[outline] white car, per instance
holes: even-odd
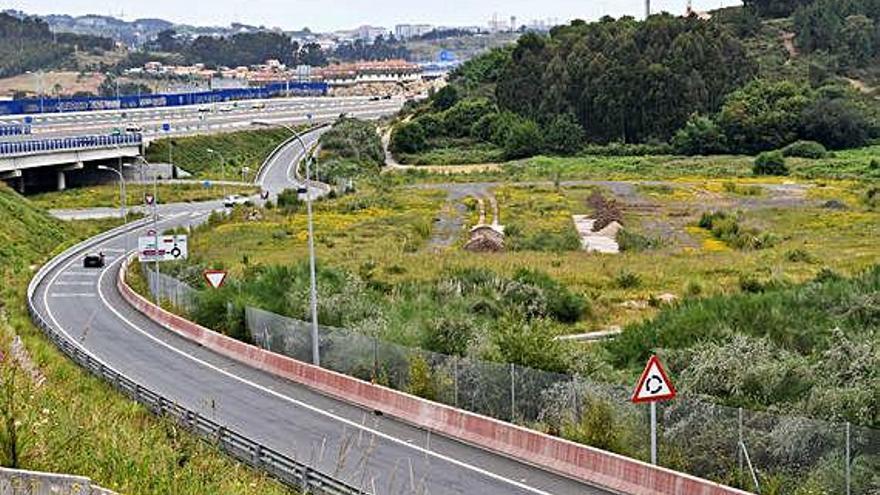
[[[249,198],[240,195],[234,194],[225,198],[223,203],[225,208],[231,208],[238,205],[243,205],[249,202]]]

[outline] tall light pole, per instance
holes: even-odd
[[[225,160],[223,155],[219,152],[211,148],[206,148],[206,152],[213,155],[217,155],[220,159],[221,163],[221,191],[223,196],[226,196],[226,191],[225,182],[226,178],[225,173]]]
[[[158,213],[157,176],[155,169],[153,172],[153,196],[152,209],[153,223],[154,245],[154,253],[155,291],[154,296],[156,305],[160,305],[159,282],[159,277],[160,273],[158,252],[159,250]],[[149,167],[150,165],[148,161],[142,156],[138,156],[145,166]]]
[[[311,329],[313,365],[320,366],[320,355],[317,301],[316,272],[316,260],[314,242],[314,234],[312,204],[312,194],[309,187],[312,157],[308,153],[308,148],[297,131],[288,125],[277,124],[290,132],[302,147],[306,166],[306,175],[305,180],[307,212],[308,245],[309,253],[310,283],[310,307],[312,328]],[[252,121],[253,125],[268,127],[275,125],[265,121]],[[296,168],[296,162],[292,165]]]
[[[124,222],[127,222],[126,197],[126,192],[125,181],[124,176],[121,170],[118,170],[108,166],[103,165],[99,165],[97,168],[101,170],[108,171],[112,172],[118,175],[119,179],[120,189],[120,199],[121,211],[122,217]]]

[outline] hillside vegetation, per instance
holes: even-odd
[[[147,150],[146,158],[149,162],[168,163],[170,157],[176,165],[198,178],[252,181],[266,157],[284,140],[291,136],[287,130],[277,129],[248,130],[212,135],[160,139],[153,142]],[[249,168],[249,173],[243,176],[242,171],[243,166]]]
[[[64,67],[76,67],[76,61],[74,56],[77,51],[86,51],[97,54],[114,49],[114,44],[111,39],[93,36],[64,33],[53,34],[45,22],[37,18],[26,18],[20,19],[5,13],[0,13],[0,78],[14,76],[30,70],[46,70]],[[42,90],[48,93],[53,88],[45,88]]]
[[[490,158],[516,159],[536,155],[606,154],[609,145],[632,154],[751,154],[778,149],[799,141],[815,142],[831,150],[864,146],[880,136],[880,104],[846,77],[875,66],[880,45],[870,0],[848,2],[841,11],[834,2],[819,0],[797,9],[792,19],[763,19],[755,5],[715,11],[710,21],[660,14],[643,21],[607,18],[591,23],[576,21],[553,29],[549,36],[527,33],[511,48],[498,48],[463,64],[450,78],[450,85],[437,92],[425,103],[407,108],[410,119],[396,126],[391,148],[405,163],[426,163],[425,156],[446,157],[441,151],[457,147],[462,155]],[[823,45],[805,39],[805,33],[840,41]]]
[[[5,186],[0,185],[0,352],[0,465],[36,470],[71,473],[88,476],[101,485],[123,493],[140,494],[172,493],[176,494],[239,493],[281,494],[290,492],[279,484],[232,461],[211,446],[196,439],[169,422],[156,418],[144,408],[118,395],[109,386],[72,363],[53,346],[31,322],[26,309],[25,288],[37,265],[67,245],[111,226],[105,222],[68,224],[56,221]],[[16,335],[22,339],[24,351],[10,352]]]

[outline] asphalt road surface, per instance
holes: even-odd
[[[41,280],[34,295],[37,311],[77,345],[135,381],[169,398],[257,441],[375,494],[457,494],[482,495],[551,494],[570,495],[611,493],[445,438],[321,395],[306,388],[246,366],[197,346],[161,328],[127,305],[116,289],[115,281],[124,254],[135,247],[137,235],[145,235],[145,228],[107,240],[91,251],[103,251],[109,260],[105,269],[83,269],[81,252],[75,254]],[[163,206],[159,230],[199,224],[215,209],[223,207],[217,202]],[[276,190],[297,185],[288,175],[289,154],[271,162],[266,187]],[[298,144],[290,145],[295,158],[303,156]]]

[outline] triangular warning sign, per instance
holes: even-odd
[[[631,401],[637,403],[659,401],[673,399],[676,395],[675,388],[665,372],[657,356],[651,356],[637,384],[632,396]]]
[[[216,270],[207,270],[204,272],[204,276],[209,285],[215,289],[217,289],[221,287],[226,279],[227,273],[226,271]]]

